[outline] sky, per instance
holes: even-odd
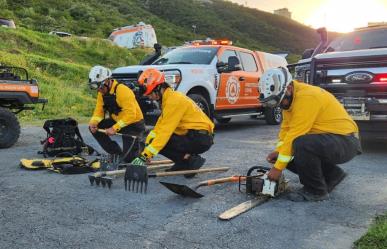
[[[387,0],[227,0],[244,5],[248,7],[255,8],[272,13],[274,9],[287,8],[292,12],[292,19],[314,28],[325,27],[330,31],[343,32],[350,32],[355,28],[368,26],[368,22],[387,22]]]

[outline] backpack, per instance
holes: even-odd
[[[90,155],[94,153],[99,154],[95,149],[88,145],[84,142],[79,130],[77,121],[71,118],[64,119],[60,119],[48,120],[44,122],[43,128],[47,133],[46,139],[40,142],[43,146],[43,150],[37,153],[43,154],[44,157],[60,157],[78,155],[83,152],[84,153]]]

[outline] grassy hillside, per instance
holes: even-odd
[[[276,51],[288,51],[292,53],[290,62],[294,62],[304,49],[315,46],[318,40],[314,30],[288,19],[220,0],[107,0],[103,1],[95,0],[0,0],[0,16],[15,20],[18,30],[0,29],[0,63],[24,67],[28,69],[31,75],[40,82],[42,96],[50,100],[45,111],[22,112],[23,119],[62,117],[71,115],[76,117],[89,116],[94,104],[93,96],[86,87],[88,71],[93,65],[100,64],[113,68],[119,66],[135,64],[142,59],[147,51],[141,50],[128,50],[116,47],[101,39],[107,37],[114,28],[133,24],[141,21],[154,25],[160,44],[168,46],[179,45],[188,40],[210,37],[215,38],[230,38],[238,46],[271,52]],[[46,34],[53,30],[67,31],[78,36],[90,37],[88,39],[75,37],[63,39]],[[196,25],[196,32],[193,34],[192,25]]]
[[[0,63],[16,66],[25,67],[33,78],[37,79],[40,84],[41,92],[42,97],[49,99],[49,103],[43,112],[39,108],[32,112],[22,112],[21,116],[25,119],[32,120],[35,118],[47,118],[73,116],[81,117],[90,115],[94,107],[94,101],[93,92],[89,90],[87,85],[88,73],[91,67],[98,64],[114,67],[121,65],[136,64],[145,54],[144,50],[129,50],[120,48],[100,39],[60,38],[43,33],[33,31],[22,28],[15,30],[0,27]]]
[[[226,37],[231,39],[238,45],[249,48],[270,51],[286,50],[298,55],[306,48],[315,46],[318,40],[314,30],[296,22],[276,15],[240,6],[232,3],[219,0],[108,0],[104,1],[92,0],[65,0],[61,1],[45,0],[0,0],[0,16],[13,18],[17,25],[31,29],[46,32],[53,30],[61,30],[84,36],[101,37],[106,38],[114,28],[143,21],[154,25],[159,41],[165,46],[181,44],[183,41],[195,39],[195,35],[192,29],[192,25],[197,25],[196,38],[221,38]]]

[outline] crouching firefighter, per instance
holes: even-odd
[[[91,72],[89,78],[89,84],[91,89],[98,90],[96,105],[92,117],[89,122],[89,128],[93,136],[104,150],[108,153],[115,156],[119,155],[121,162],[130,162],[139,155],[143,148],[143,137],[145,130],[145,125],[142,112],[132,90],[124,84],[119,83],[115,80],[111,78],[111,72],[107,69],[96,65]],[[123,149],[121,149],[117,142],[114,141],[109,137],[118,133],[132,135],[130,136],[122,136]],[[98,129],[104,129],[106,132],[98,132]],[[105,119],[105,113],[108,113],[108,117]],[[135,136],[135,138],[130,137]]]
[[[273,107],[280,106],[283,110],[283,119],[279,135],[279,139],[276,149],[267,156],[267,161],[274,164],[268,174],[269,180],[278,180],[285,168],[298,175],[303,188],[288,195],[289,199],[293,201],[318,201],[328,199],[330,193],[336,185],[340,183],[346,174],[338,165],[349,161],[361,152],[357,126],[340,103],[333,95],[321,88],[293,80],[288,70],[282,67],[268,70],[262,76],[259,84],[260,100],[264,106]]]
[[[174,166],[170,169],[171,171],[199,169],[204,163],[205,159],[199,155],[209,150],[213,143],[213,137],[214,125],[204,112],[199,108],[193,100],[179,92],[175,92],[165,81],[165,76],[163,72],[151,68],[144,71],[140,76],[138,81],[145,91],[144,95],[155,101],[159,101],[161,108],[161,115],[158,119],[154,128],[148,135],[145,142],[145,148],[139,157],[134,160],[131,164],[138,165],[143,165],[148,160],[159,153],[168,158],[174,162]],[[185,177],[193,177],[194,175],[190,174]]]

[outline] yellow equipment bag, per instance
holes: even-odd
[[[31,170],[35,170],[46,169],[59,173],[64,174],[77,174],[93,172],[98,171],[100,167],[100,163],[98,159],[90,162],[86,159],[82,157],[76,156],[71,157],[67,157],[50,159],[20,159],[20,166],[25,169]]]

